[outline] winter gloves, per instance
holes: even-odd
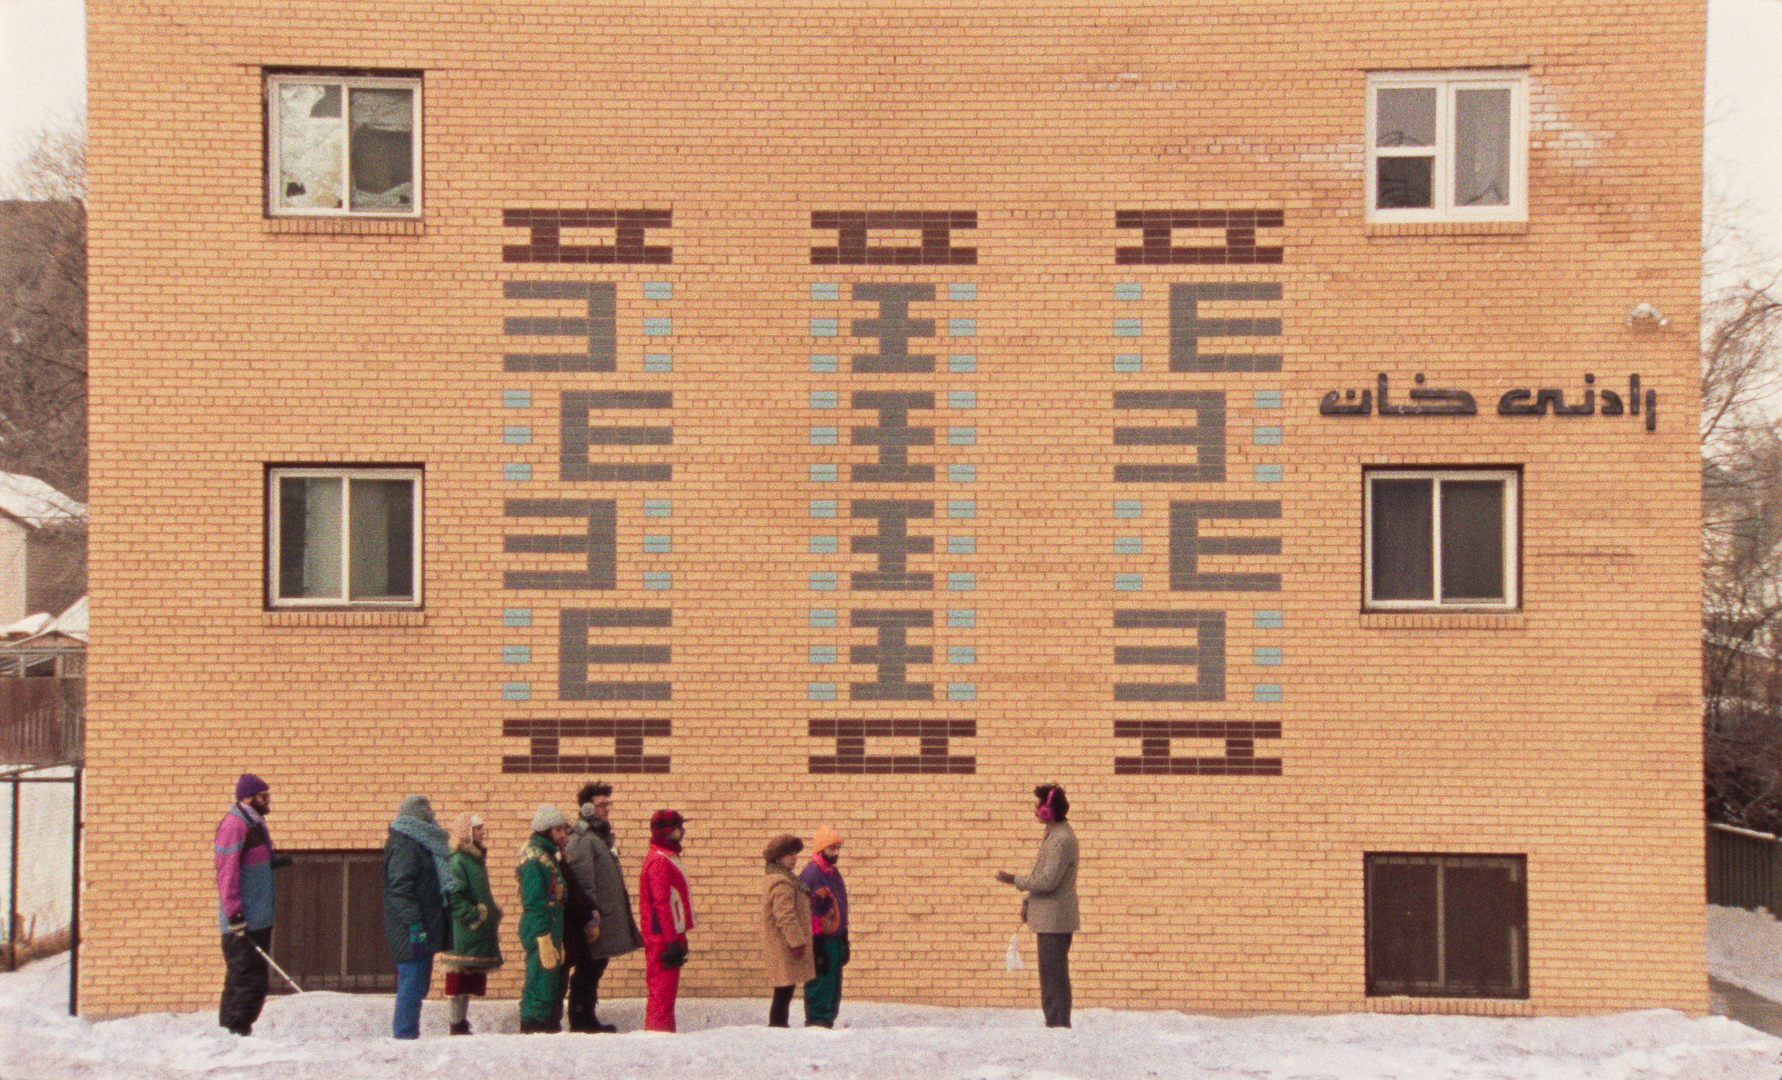
[[[601,934],[601,918],[598,911],[591,912],[583,931],[584,937],[588,945],[592,946],[597,944]]]
[[[422,924],[416,923],[409,928],[409,957],[411,961],[423,959],[428,953],[428,936]]]
[[[244,914],[238,914],[228,918],[228,932],[237,937],[245,937],[247,930],[247,922]]]
[[[537,935],[535,942],[540,966],[545,970],[556,970],[561,960],[561,954],[550,933]]]
[[[659,961],[662,967],[670,970],[682,967],[686,963],[688,956],[688,948],[685,940],[675,940],[665,947],[660,954]]]

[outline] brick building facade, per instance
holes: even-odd
[[[616,783],[623,861],[635,875],[655,806],[684,810],[697,926],[688,993],[761,994],[755,923],[761,843],[778,831],[841,830],[855,908],[853,998],[1029,1006],[1034,986],[1000,970],[1017,898],[991,876],[1032,856],[1031,785],[1063,782],[1084,851],[1077,1005],[1227,1010],[1420,1010],[1560,1014],[1654,1006],[1703,1010],[1695,370],[1704,14],[1701,4],[1294,4],[635,4],[135,4],[91,3],[92,642],[81,1001],[92,1015],[205,1006],[221,981],[208,845],[237,772],[273,782],[275,839],[344,883],[333,915],[287,906],[280,933],[340,934],[402,794],[488,818],[498,887],[534,808],[597,776]],[[637,960],[614,963],[608,995],[638,994]]]

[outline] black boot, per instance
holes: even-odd
[[[448,1030],[448,1034],[453,1036],[464,1035],[469,1035],[472,1033],[471,1028],[467,1020],[456,1022],[451,1024]]]

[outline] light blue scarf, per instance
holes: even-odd
[[[449,862],[451,854],[449,835],[445,829],[409,810],[405,803],[405,812],[398,815],[390,824],[391,831],[409,838],[422,845],[433,857],[442,896],[448,897],[457,887],[457,882],[451,871]]]

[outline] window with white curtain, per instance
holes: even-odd
[[[342,469],[280,467],[269,470],[269,598],[272,606],[419,606],[421,470],[409,468],[364,468]]]
[[[1366,556],[1364,570],[1364,606],[1370,609],[1512,609],[1518,606],[1518,473],[1514,470],[1376,470],[1365,472]]]
[[[1369,75],[1367,121],[1368,217],[1369,221],[1527,220],[1527,122],[1525,73],[1480,71],[1426,72],[1376,73]]]
[[[413,217],[419,215],[421,79],[413,77],[383,77],[282,73],[266,77],[268,211],[274,216],[378,216]]]

